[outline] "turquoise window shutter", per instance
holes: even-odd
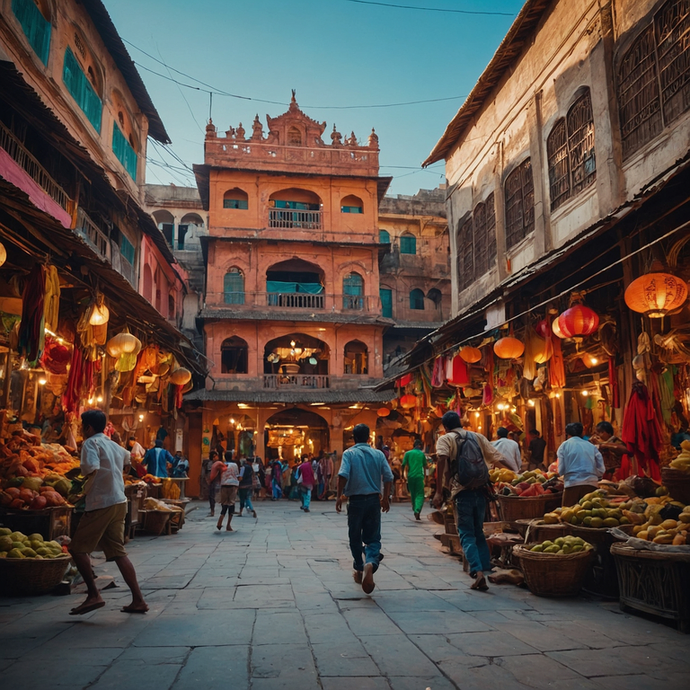
[[[245,293],[244,276],[238,271],[232,271],[225,274],[224,279],[224,302],[227,304],[245,304]]]
[[[49,21],[45,19],[36,4],[31,0],[12,0],[12,11],[20,24],[28,41],[37,55],[46,66],[47,64],[49,53],[51,33],[51,25]]]
[[[101,132],[102,103],[80,66],[69,46],[65,52],[63,71],[63,81],[71,95],[84,113],[97,132]]]
[[[400,254],[416,254],[416,237],[412,235],[402,235],[400,238]]]
[[[113,128],[112,149],[116,156],[128,173],[132,179],[136,181],[137,169],[137,154],[129,143],[120,129],[117,123],[113,123]]]
[[[120,250],[121,256],[129,262],[133,267],[135,259],[135,250],[134,245],[130,242],[128,238],[122,234],[120,234]]]
[[[382,244],[390,244],[391,241],[389,232],[384,229],[380,229],[379,232],[379,243]]]
[[[380,296],[382,307],[382,316],[386,318],[392,318],[392,308],[393,304],[392,295],[392,290],[387,288],[380,288]]]

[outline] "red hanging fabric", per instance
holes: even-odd
[[[470,380],[467,368],[467,365],[461,357],[456,354],[453,359],[452,366],[452,379],[448,382],[456,386],[465,386],[469,384]]]
[[[648,391],[645,385],[640,382],[635,382],[624,415],[621,438],[627,446],[629,453],[633,455],[638,464],[637,473],[641,476],[647,475],[656,481],[661,481],[659,466],[659,455],[663,445],[663,435]],[[627,476],[636,470],[630,464],[628,457],[624,456],[621,468],[621,476]]]
[[[561,340],[555,334],[551,333],[550,337],[553,353],[548,365],[549,371],[549,381],[551,388],[558,389],[564,388],[566,384],[566,378],[564,362],[561,346]]]
[[[617,372],[615,365],[615,361],[613,357],[608,357],[608,363],[609,383],[611,394],[611,399],[610,403],[613,408],[620,408],[620,393],[618,381]]]
[[[29,366],[34,367],[41,356],[44,348],[45,339],[44,324],[45,272],[42,265],[36,264],[28,275],[22,296],[22,313],[18,336],[18,354],[26,356]]]

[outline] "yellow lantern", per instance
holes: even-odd
[[[140,340],[130,333],[126,328],[124,331],[108,340],[106,344],[106,352],[112,357],[117,359],[124,354],[138,355],[142,347]]]
[[[499,339],[494,345],[494,351],[497,356],[502,359],[514,359],[519,357],[524,353],[525,347],[523,343],[517,339],[511,336],[510,336]]]
[[[624,298],[627,306],[633,311],[644,314],[651,318],[660,318],[679,308],[686,302],[688,295],[687,283],[682,279],[668,273],[656,272],[646,274],[635,280],[626,288]]]
[[[1,266],[6,262],[7,256],[7,252],[5,246],[0,241],[0,266]]]
[[[180,386],[184,386],[190,381],[192,377],[192,373],[186,368],[180,367],[173,372],[170,377],[170,383]]]
[[[468,346],[464,346],[459,352],[459,356],[467,363],[475,363],[481,361],[481,351],[477,348]]]
[[[104,298],[101,293],[97,293],[95,301],[93,302],[91,312],[89,318],[89,324],[93,326],[101,326],[107,324],[109,320],[109,311],[104,302]]]

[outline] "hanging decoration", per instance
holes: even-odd
[[[27,278],[22,297],[22,317],[19,325],[17,349],[19,355],[25,356],[30,367],[34,367],[42,354],[45,342],[44,313],[45,283],[45,272],[43,266],[35,264]]]
[[[519,340],[511,336],[507,336],[496,341],[493,348],[495,355],[502,359],[515,359],[519,357],[524,353],[525,345]]]
[[[540,337],[545,339],[549,337],[551,333],[551,325],[547,319],[541,319],[535,326],[535,331]]]
[[[50,265],[45,268],[44,318],[44,325],[45,329],[54,332],[58,330],[59,309],[61,291],[58,271],[55,266]]]
[[[557,326],[562,336],[552,327],[559,337],[572,338],[579,342],[583,337],[591,335],[598,330],[599,322],[599,317],[593,310],[583,304],[581,295],[575,293],[572,299],[570,308],[563,312],[554,322]]]
[[[661,272],[651,272],[638,278],[628,285],[625,291],[624,298],[627,306],[632,310],[652,318],[661,318],[683,306],[687,300],[688,294],[687,283],[682,279],[669,273]]]
[[[95,298],[90,305],[89,317],[88,321],[91,326],[102,326],[108,323],[109,319],[109,310],[104,302],[104,295],[98,291]]]
[[[388,408],[384,407],[377,409],[377,416],[383,418],[388,417],[392,411]]]
[[[171,384],[178,386],[184,386],[190,381],[192,377],[192,373],[187,369],[183,367],[178,368],[171,374],[169,379]]]
[[[129,354],[138,355],[142,347],[142,343],[133,335],[132,335],[126,327],[122,332],[114,336],[108,340],[105,347],[108,354],[117,360],[122,354]]]
[[[481,359],[481,351],[477,348],[469,346],[465,346],[459,350],[459,356],[467,363],[471,364],[479,362]]]
[[[416,395],[407,394],[400,397],[400,404],[403,409],[410,409],[415,407],[417,400]]]
[[[559,323],[557,316],[552,322],[550,327],[552,333],[556,336],[561,339],[565,339],[567,337],[561,329]]]

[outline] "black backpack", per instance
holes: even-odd
[[[473,490],[481,488],[489,484],[489,472],[481,449],[478,442],[472,432],[463,432],[462,436],[459,432],[454,432],[456,437],[457,450],[455,458],[451,459],[451,476],[466,489]]]

